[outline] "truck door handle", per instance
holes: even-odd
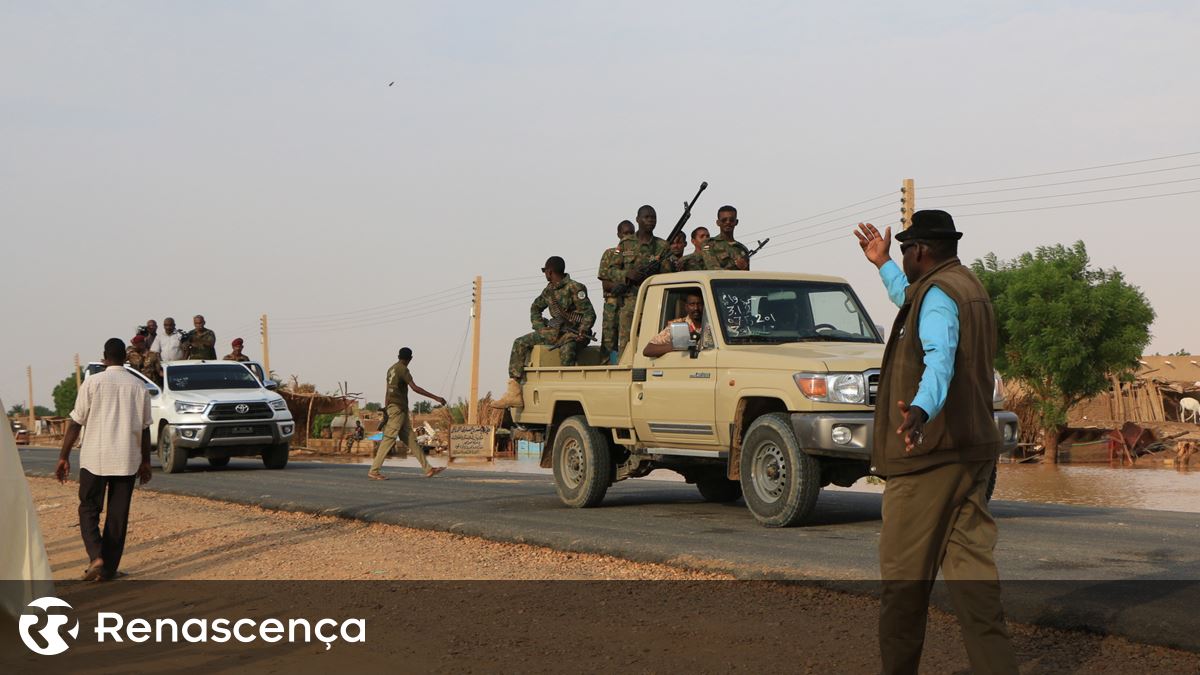
[[[662,377],[664,372],[660,370],[656,370],[651,373],[653,377]]]

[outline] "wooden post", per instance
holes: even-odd
[[[468,406],[468,416],[467,423],[473,425],[478,424],[479,378],[479,362],[482,295],[482,277],[477,275],[474,282],[473,303],[471,310],[473,339],[472,344],[471,378]]]
[[[35,424],[36,418],[34,410],[32,371],[31,366],[27,366],[28,400],[28,432],[31,437],[35,432]]]
[[[902,206],[902,229],[908,229],[912,224],[912,219],[915,208],[915,191],[914,180],[910,178],[903,179],[901,204]]]
[[[269,344],[268,321],[267,313],[261,316],[261,339],[264,374],[267,379],[271,378],[271,372],[269,358]]]
[[[81,386],[81,369],[80,358],[77,352],[74,357],[75,375],[75,380],[77,392],[78,392]]]

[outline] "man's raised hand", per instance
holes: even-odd
[[[875,226],[869,223],[859,223],[858,229],[853,231],[867,259],[878,267],[881,267],[890,260],[891,227],[886,228],[882,235]]]

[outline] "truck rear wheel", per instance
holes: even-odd
[[[556,490],[564,504],[577,508],[585,508],[598,505],[602,500],[611,482],[612,460],[607,442],[603,435],[588,424],[585,417],[578,415],[565,419],[555,435],[552,464]]]
[[[786,413],[771,413],[759,417],[750,425],[745,436],[740,457],[741,484],[747,506],[758,521],[767,527],[788,527],[805,521],[815,508],[820,489],[820,467],[818,461],[801,450]]]
[[[289,455],[289,443],[286,442],[266,447],[262,453],[262,459],[264,466],[268,469],[277,470],[285,468],[287,464]]]
[[[719,503],[726,503],[733,502],[742,496],[742,485],[737,481],[731,480],[723,476],[718,475],[698,479],[696,484],[702,497],[708,502]]]
[[[161,429],[159,437],[159,446],[160,462],[165,473],[180,473],[186,470],[188,451],[178,446],[173,427],[169,424]]]

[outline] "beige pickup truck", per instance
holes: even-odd
[[[535,347],[523,389],[525,407],[510,411],[517,427],[542,432],[545,442],[540,464],[552,469],[559,497],[570,507],[599,505],[612,482],[645,476],[655,469],[672,469],[697,486],[704,500],[729,503],[741,497],[757,520],[768,527],[802,524],[813,512],[822,486],[848,486],[869,475],[875,398],[883,349],[882,329],[873,323],[850,285],[841,278],[804,274],[708,271],[664,274],[651,277],[640,288],[630,344],[616,365],[605,365],[598,347],[580,350],[580,366],[561,367],[556,351]],[[683,316],[686,296],[699,293],[703,300],[702,330],[697,334],[673,320]],[[1016,446],[1017,416],[999,409],[1003,399],[997,398],[996,422],[1008,447]],[[672,351],[654,359],[642,355],[645,344],[671,324]]]

